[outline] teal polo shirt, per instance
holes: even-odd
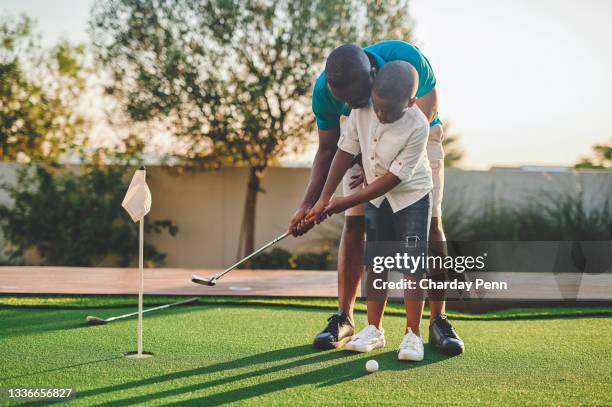
[[[386,62],[398,60],[405,61],[413,65],[419,75],[419,82],[416,96],[419,97],[427,93],[436,86],[436,80],[432,68],[429,62],[417,47],[406,42],[398,40],[387,40],[375,44],[362,49],[373,58],[379,70]],[[318,128],[322,130],[328,130],[339,126],[339,120],[341,115],[349,116],[350,110],[346,104],[334,98],[327,86],[325,72],[322,72],[317,79],[314,86],[312,98],[312,109],[315,116]],[[437,122],[437,116],[432,123]]]

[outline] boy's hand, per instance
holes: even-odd
[[[330,216],[334,214],[340,213],[346,210],[352,206],[351,202],[350,197],[333,197],[328,203],[325,208],[324,213],[324,218]]]
[[[318,224],[324,220],[326,216],[324,212],[327,205],[328,201],[323,200],[319,199],[311,209],[307,216],[305,218],[307,222]]]

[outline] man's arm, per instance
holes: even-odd
[[[438,100],[436,88],[432,88],[429,92],[422,96],[417,99],[416,104],[424,114],[430,123],[435,117],[437,113],[438,107]]]
[[[338,148],[335,155],[325,184],[319,199],[309,212],[306,218],[306,222],[310,223],[314,222],[319,223],[324,210],[348,169],[354,165],[354,161],[355,155]]]
[[[327,178],[328,172],[337,149],[337,145],[340,134],[340,127],[327,130],[318,129],[319,146],[313,161],[309,182],[301,204],[291,220],[289,231],[295,236],[301,235],[309,230],[314,225],[305,221],[305,217],[318,200]]]

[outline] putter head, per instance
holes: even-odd
[[[199,284],[209,286],[215,286],[216,284],[216,279],[214,276],[209,278],[205,278],[194,275],[192,275],[191,282]]]
[[[86,318],[87,322],[91,325],[102,325],[107,323],[107,321],[101,318],[100,318],[93,316],[87,316]]]

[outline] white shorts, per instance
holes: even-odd
[[[432,172],[433,187],[432,192],[432,217],[441,217],[442,211],[441,207],[443,198],[444,178],[444,155],[443,144],[444,135],[443,128],[440,124],[433,126],[430,130],[427,145],[427,154]]]
[[[351,190],[349,185],[352,181],[352,177],[361,174],[361,170],[360,165],[356,164],[348,170],[342,180],[342,190],[343,196],[348,196],[353,194],[357,192],[363,188],[363,183]],[[345,211],[345,216],[365,216],[365,204],[361,204],[350,208]]]

